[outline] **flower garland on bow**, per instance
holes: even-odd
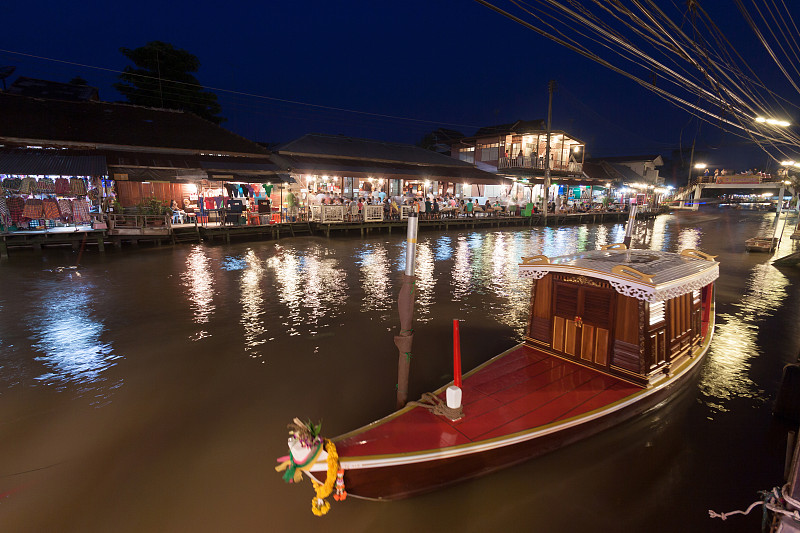
[[[333,442],[320,436],[321,425],[302,421],[296,417],[288,427],[290,431],[290,448],[295,440],[310,452],[302,462],[296,462],[292,453],[279,465],[274,470],[279,471],[287,470],[282,477],[286,483],[296,483],[302,481],[302,470],[308,471],[317,461],[323,450],[327,453],[327,469],[325,483],[319,483],[313,477],[309,476],[315,489],[315,495],[312,499],[312,512],[317,516],[323,516],[330,510],[330,503],[325,500],[333,493],[335,485],[336,491],[334,498],[338,501],[343,501],[347,496],[343,478],[344,470],[340,468],[338,452]]]
[[[339,469],[339,463],[337,450],[333,442],[325,438],[325,450],[328,454],[326,480],[324,484],[319,483],[311,477],[311,480],[315,490],[315,496],[312,500],[312,512],[317,516],[323,516],[330,510],[330,503],[326,500],[331,494],[337,479],[337,473]]]

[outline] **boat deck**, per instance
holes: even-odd
[[[340,455],[347,457],[360,457],[372,455],[391,455],[439,449],[484,441],[547,425],[586,413],[621,400],[641,390],[641,388],[621,380],[544,353],[524,345],[520,345],[466,376],[462,384],[464,417],[454,422],[433,414],[423,407],[414,407],[377,422],[361,431],[352,433],[335,442]],[[438,395],[444,399],[444,392]]]

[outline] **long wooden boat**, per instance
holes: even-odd
[[[745,243],[746,250],[749,252],[760,252],[771,253],[777,246],[779,239],[775,237],[755,237],[746,240]]]
[[[296,466],[314,478],[318,497],[331,494],[337,469],[340,477],[338,492],[377,501],[405,498],[507,467],[582,439],[635,416],[663,402],[696,372],[711,340],[714,327],[714,280],[719,276],[719,262],[695,249],[676,253],[631,249],[615,244],[605,249],[554,258],[540,256],[525,258],[519,266],[520,276],[533,278],[529,324],[524,342],[474,369],[463,377],[463,415],[455,420],[419,405],[410,405],[364,427],[327,441],[304,445],[290,439],[292,471]],[[445,386],[433,393],[444,402]]]

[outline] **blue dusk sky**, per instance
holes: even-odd
[[[282,143],[312,132],[414,143],[436,127],[447,127],[469,135],[482,126],[547,117],[547,80],[555,80],[558,86],[553,105],[553,125],[586,142],[589,156],[606,156],[660,153],[668,157],[674,149],[689,150],[699,121],[633,82],[470,0],[342,1],[186,3],[145,0],[132,4],[91,1],[76,3],[40,1],[0,3],[0,20],[4,20],[0,41],[0,66],[17,66],[8,83],[21,76],[66,82],[78,75],[100,89],[100,98],[111,102],[123,99],[111,86],[128,61],[119,51],[120,47],[135,48],[157,39],[194,53],[202,64],[196,76],[203,85],[231,92],[217,92],[227,128],[254,141]],[[768,157],[742,140],[705,123],[696,143],[719,166],[764,167]],[[739,50],[753,52],[752,63],[768,63],[732,2],[715,2],[721,13],[715,20]]]

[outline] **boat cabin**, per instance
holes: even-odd
[[[719,264],[713,257],[692,249],[676,253],[626,248],[624,244],[613,244],[602,249],[553,258],[543,256],[525,257],[519,266],[520,276],[534,278],[526,343],[540,350],[642,386],[657,382],[670,373],[671,367],[691,356],[710,335],[709,322],[713,305],[713,281],[719,276]]]

